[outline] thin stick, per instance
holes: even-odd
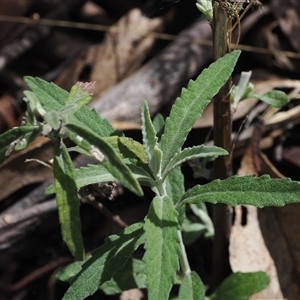
[[[122,28],[97,24],[91,24],[87,23],[66,21],[62,20],[45,19],[41,19],[37,21],[36,20],[36,24],[42,25],[59,27],[66,28],[75,28],[85,30],[106,31],[111,30],[111,32],[122,32]],[[197,38],[186,36],[181,36],[169,34],[154,32],[150,32],[144,35],[148,37],[164,40],[175,41],[173,40],[180,41],[186,44],[186,42],[200,45],[211,46],[212,42],[209,40]],[[25,17],[21,17],[3,16],[0,15],[0,22],[26,23],[25,24],[32,22],[32,18]],[[267,48],[244,45],[240,44],[238,48],[242,50],[247,52],[251,52],[261,54],[268,54],[271,52]],[[300,59],[300,53],[295,52],[291,51],[287,51],[277,50],[277,53],[292,58]],[[235,49],[236,45],[234,44],[230,44],[231,49]],[[1,69],[2,67],[1,63],[0,65]]]
[[[35,270],[31,273],[27,275],[17,282],[12,285],[8,286],[7,290],[11,292],[15,292],[19,291],[46,274],[52,272],[58,268],[59,267],[70,263],[74,260],[73,259],[72,257],[60,257],[53,261],[52,261],[45,265]]]
[[[231,206],[220,204],[214,205],[213,216],[213,220],[215,228],[215,233],[213,253],[213,270],[211,288],[214,289],[231,273],[231,268],[229,262],[229,241],[232,223],[232,210]],[[221,89],[213,100],[214,108],[214,144],[225,149],[230,152],[232,148],[231,137],[232,128],[231,109],[230,97],[231,79],[229,79]],[[221,6],[219,2],[214,1],[213,39],[213,44],[214,60],[224,56],[229,50],[228,38],[228,33],[231,34],[231,20],[228,16],[227,12]],[[232,175],[232,166],[231,155],[219,157],[215,162],[214,167],[214,178],[225,179]]]
[[[88,203],[93,206],[97,209],[110,220],[111,220],[117,224],[121,229],[128,227],[128,224],[121,219],[119,215],[116,215],[111,212],[100,202],[96,200],[89,199],[89,197],[85,197],[84,200],[84,202]]]

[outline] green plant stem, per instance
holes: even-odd
[[[232,220],[232,209],[230,206],[222,204],[215,204],[213,212],[213,218],[215,229],[215,233],[213,253],[213,270],[211,288],[215,289],[231,272],[229,261],[229,242]],[[230,98],[231,78],[229,79],[214,98],[213,102],[214,106],[214,144],[225,149],[230,153],[231,151],[231,135],[232,131],[231,108]],[[228,17],[227,13],[221,6],[219,2],[214,1],[213,38],[213,44],[214,60],[216,60],[228,53],[228,47],[229,43],[228,38],[228,31],[231,21]],[[231,154],[227,156],[221,156],[216,159],[214,166],[214,178],[225,179],[232,175],[232,167]]]
[[[187,256],[185,248],[183,241],[181,232],[179,230],[178,233],[180,241],[180,246],[181,252],[179,258],[179,259],[181,270],[184,274],[185,275],[187,275],[191,273],[191,271]]]

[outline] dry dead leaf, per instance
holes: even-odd
[[[271,279],[270,285],[264,290],[249,299],[282,299],[284,298],[281,292],[276,268],[273,260],[265,244],[263,235],[262,235],[257,215],[257,208],[252,206],[237,206],[235,210],[236,215],[230,238],[230,262],[233,272],[251,272],[262,271],[267,272]],[[246,224],[244,223],[244,219],[246,219]]]
[[[144,298],[144,294],[138,289],[133,289],[126,291],[122,292],[122,294],[120,296],[120,300],[140,300]]]
[[[0,197],[0,201],[21,188],[27,185],[35,183],[39,183],[44,181],[52,177],[52,170],[36,162],[31,162],[25,163],[25,160],[34,158],[42,161],[47,162],[53,158],[53,147],[51,142],[46,138],[39,137],[23,151],[17,152],[10,156],[4,163],[0,165],[0,188],[1,192]]]
[[[236,217],[232,232],[230,246],[230,261],[233,271],[242,271],[246,272],[262,270],[268,273],[271,279],[271,283],[267,289],[251,297],[251,299],[300,299],[300,238],[299,234],[300,216],[300,204],[291,204],[281,208],[273,207],[269,207],[262,209],[256,209],[255,207],[247,206],[236,208]],[[261,151],[255,148],[251,142],[242,160],[238,175],[242,175],[253,174],[257,175],[268,174],[274,178],[282,178],[284,177]]]
[[[271,277],[271,284],[264,290],[249,299],[282,299],[284,298],[281,291],[276,268],[275,263],[270,254],[268,249],[265,244],[263,235],[262,234],[257,214],[257,208],[252,206],[236,206],[235,211],[236,215],[230,238],[230,262],[233,272],[247,272],[264,271]],[[261,166],[261,152],[259,149],[255,149],[255,143],[250,143],[242,159],[240,167],[237,175],[242,176],[251,174],[260,175],[262,167]],[[259,145],[259,140],[257,142]]]
[[[299,168],[300,168],[300,147],[298,146],[294,146],[283,150],[283,156],[282,154],[283,159],[294,165]]]
[[[164,19],[159,17],[155,18],[146,18],[139,9],[133,9],[121,18],[106,34],[104,40],[100,45],[94,46],[90,46],[84,55],[75,60],[59,77],[55,83],[66,89],[70,89],[74,83],[78,81],[86,69],[88,69],[89,81],[96,81],[95,92],[95,97],[99,96],[106,90],[110,88],[133,72],[138,69],[148,54],[155,42],[155,38],[149,34],[153,31],[158,32],[162,30],[164,25]]]

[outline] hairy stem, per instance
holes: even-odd
[[[185,248],[183,241],[181,232],[179,230],[178,233],[180,240],[180,244],[181,252],[179,258],[180,265],[182,272],[186,275],[190,274],[191,272],[190,266],[188,260]]]
[[[214,205],[213,218],[215,229],[215,234],[213,254],[213,273],[211,287],[214,290],[231,272],[229,261],[229,242],[232,220],[232,209],[230,206],[222,204]],[[231,138],[232,126],[230,97],[231,77],[220,90],[213,100],[214,108],[214,144],[225,149],[230,153],[232,147]],[[224,10],[219,2],[214,1],[213,37],[214,61],[228,53],[228,47],[230,40],[228,37],[229,32],[229,28],[231,21],[228,17],[226,10]],[[224,179],[230,177],[232,174],[232,166],[231,155],[226,156],[221,156],[215,161],[214,168],[214,178]]]

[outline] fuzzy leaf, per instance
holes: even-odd
[[[122,151],[124,148],[124,151],[129,150],[127,151],[131,152],[135,157],[132,158],[138,158],[142,163],[146,164],[147,162],[147,158],[144,147],[142,144],[130,138],[124,137],[119,137],[118,140],[119,149]],[[130,158],[130,156],[125,156],[123,153],[125,159],[126,157]]]
[[[76,180],[77,188],[80,188],[84,186],[97,183],[110,181],[114,181],[116,180],[107,170],[103,165],[99,164],[95,164],[93,165],[89,165],[86,167],[82,167],[78,169],[75,169],[75,176]]]
[[[82,265],[92,256],[88,255],[81,261],[76,261],[70,264],[63,267],[60,267],[55,273],[55,278],[59,280],[64,282],[68,282],[82,270]]]
[[[180,287],[178,300],[205,300],[205,287],[198,275],[193,270],[191,273],[185,276],[182,282]]]
[[[158,175],[160,178],[161,174],[160,175],[162,158],[163,155],[161,150],[157,145],[154,149],[153,154],[151,159],[151,163],[150,161],[149,166],[152,171],[155,177],[156,176]]]
[[[33,133],[40,128],[33,126],[22,126],[20,127],[16,127],[11,129],[0,135],[0,164],[5,160],[10,153],[10,152],[14,150],[14,144],[11,144],[14,142],[23,137],[24,135],[32,133]]]
[[[82,260],[84,257],[84,251],[81,233],[81,227],[79,209],[80,202],[78,198],[74,175],[74,167],[68,152],[64,144],[59,144],[55,146],[53,170],[54,174],[54,182],[56,197],[63,240],[67,245],[70,251],[78,260]]]
[[[102,164],[92,164],[85,167],[75,169],[75,178],[76,184],[78,189],[84,186],[101,182],[113,181],[118,180],[112,176]],[[135,164],[131,162],[125,162],[126,166],[130,169],[136,179],[143,185],[149,186],[151,187],[155,185],[152,176],[144,169],[144,165],[140,166],[139,164]],[[48,195],[55,193],[55,189],[53,184],[46,189],[45,194]],[[180,196],[179,200],[182,197]]]
[[[201,223],[205,225],[206,230],[205,237],[210,237],[214,235],[215,234],[214,227],[212,220],[208,213],[205,203],[200,203],[196,204],[190,204],[190,208],[193,213],[201,222]]]
[[[172,200],[175,206],[180,200],[185,191],[184,184],[184,178],[181,169],[181,167],[177,166],[179,167],[174,168],[169,174],[167,178],[167,193],[168,195]]]
[[[25,94],[24,100],[27,104],[27,110],[26,115],[27,121],[33,124],[34,123],[34,119],[36,116],[43,117],[46,111],[45,110],[39,101],[38,97],[33,92],[29,91],[24,91],[24,96]]]
[[[92,99],[92,98],[88,93],[88,92],[83,90],[83,89],[76,85],[74,85],[71,89],[67,98],[65,102],[66,105],[73,103],[74,104],[80,108],[80,107],[89,103]]]
[[[166,166],[175,154],[179,152],[187,136],[195,122],[200,116],[212,98],[226,82],[231,74],[241,52],[237,50],[226,55],[215,62],[202,72],[195,81],[190,81],[187,88],[182,89],[181,95],[176,101],[172,108],[170,115],[166,121],[164,134],[162,135],[161,142],[161,148],[163,155],[162,171],[164,171]]]
[[[250,83],[249,85],[249,81],[252,74],[252,71],[247,71],[249,72],[242,72],[240,77],[238,85],[233,87],[233,88],[231,91],[231,97],[230,95],[232,105],[235,109],[236,108],[239,102],[247,97],[249,93],[249,87],[251,91],[251,88],[252,84]]]
[[[195,146],[190,148],[186,148],[184,149],[173,157],[168,164],[165,169],[163,176],[164,177],[175,167],[181,164],[190,159],[195,158],[213,157],[217,157],[221,155],[227,155],[228,153],[227,151],[219,147],[213,146],[209,146],[201,145],[199,146]]]
[[[74,85],[68,95],[64,104],[64,107],[59,110],[59,113],[62,118],[66,123],[68,122],[70,117],[72,118],[73,114],[77,111],[82,107],[88,104],[92,99],[88,92],[84,90],[80,87],[78,85]]]
[[[96,164],[92,165],[88,165],[87,167],[83,167],[75,169],[75,180],[77,188],[78,189],[84,186],[97,183],[110,181],[114,181],[116,180],[107,170],[103,165],[99,164]],[[54,185],[51,185],[46,189],[45,194],[47,195],[55,193]]]
[[[139,196],[143,195],[143,192],[137,180],[136,180],[131,172],[114,150],[111,145],[102,138],[90,131],[72,124],[69,124],[65,126],[73,132],[82,137],[84,142],[88,142],[91,145],[99,149],[104,155],[102,163],[107,170],[116,178],[127,188]],[[77,145],[80,146],[80,144]]]
[[[136,223],[123,230],[120,234],[111,236],[107,238],[105,244],[98,249],[92,252],[92,257],[82,266],[82,270],[78,273],[76,277],[71,280],[71,285],[65,294],[62,300],[81,300],[95,293],[101,285],[112,278],[112,277],[118,270],[124,266],[131,253],[135,251],[139,245],[144,242],[143,235],[143,223]]]
[[[185,218],[183,222],[181,227],[183,239],[185,245],[190,245],[194,243],[200,236],[205,235],[206,231],[206,226],[203,224],[198,223],[191,221],[189,220],[191,219]]]
[[[31,76],[25,76],[24,79],[27,84],[31,89],[40,102],[46,110],[46,111],[50,111],[52,110],[57,111],[63,107],[68,96],[68,92],[62,89],[53,83],[49,83],[39,78],[29,77]]]
[[[232,274],[227,278],[224,281],[218,289],[214,293],[214,294],[209,297],[209,300],[220,300],[218,299],[227,300],[247,300],[251,296],[259,292],[264,289],[268,286],[270,282],[270,278],[267,274],[263,272],[243,273],[239,272]]]
[[[146,219],[144,228],[146,241],[145,246],[146,251],[143,259],[146,264],[146,269],[148,293],[148,300],[167,300],[172,286],[179,268],[178,257],[180,252],[178,230],[177,213],[171,200],[166,196],[162,198],[157,196],[152,201],[148,215]]]
[[[27,84],[32,90],[38,98],[41,103],[46,111],[52,111],[50,110],[59,111],[64,107],[69,93],[59,87],[53,83],[49,83],[39,78],[29,77],[31,76],[27,76],[23,78]],[[76,113],[69,117],[68,122],[72,123],[90,130],[102,137],[107,136],[113,135],[117,134],[117,133],[110,123],[106,120],[101,118],[98,113],[94,110],[90,110],[87,106],[83,106]]]
[[[46,112],[43,117],[47,124],[49,124],[54,130],[58,130],[60,127],[60,122],[59,117],[57,112],[53,111],[48,111],[50,112]]]
[[[212,1],[210,0],[197,0],[196,6],[203,15],[204,18],[210,22],[213,20],[213,12]]]
[[[144,100],[142,104],[141,112],[142,128],[143,142],[148,159],[150,162],[155,146],[157,145],[157,141],[156,132],[152,122],[150,116],[148,105],[146,101]]]
[[[182,203],[196,203],[200,202],[221,203],[232,205],[251,205],[259,207],[270,206],[281,206],[290,203],[300,202],[300,183],[287,178],[283,179],[272,179],[267,175],[257,177],[250,175],[248,176],[240,177],[234,176],[224,180],[215,180],[210,183],[203,185],[197,185],[185,193],[182,198]]]
[[[288,96],[284,92],[277,90],[272,90],[263,95],[255,94],[254,94],[250,96],[255,97],[264,102],[274,107],[280,108],[289,102],[289,100]]]
[[[182,173],[181,168],[179,165],[178,167],[174,168],[168,175],[166,179],[166,186],[167,194],[170,198],[172,201],[174,205],[178,203],[181,199],[181,198],[185,191],[184,184],[184,177]],[[185,218],[185,207],[180,205],[177,209],[178,214],[178,220],[179,224],[183,224],[182,223]]]
[[[147,170],[147,165],[135,164],[133,162],[127,163],[126,161],[126,166],[130,169],[134,176],[140,183],[140,184],[151,187],[155,186],[155,183],[152,176],[150,174],[151,170]]]
[[[145,281],[146,283],[145,264],[143,261],[137,259],[129,258],[127,262],[123,268],[117,271],[111,280],[103,284],[100,288],[102,290],[108,295],[112,295],[120,293],[124,291],[136,288],[143,289],[141,288],[146,288]]]
[[[157,115],[156,114],[153,120],[153,125],[157,134],[158,141],[160,141],[162,135],[164,130],[165,125],[165,121],[163,117],[159,112]]]
[[[106,140],[117,152],[122,158],[133,158],[133,159],[137,158],[142,162],[145,164],[147,163],[147,157],[145,151],[144,146],[138,142],[130,138],[124,137],[115,136],[111,136],[109,137],[105,137],[104,140]]]
[[[148,157],[149,165],[151,169],[155,175],[159,173],[160,171],[162,153],[160,149],[159,148],[157,134],[155,130],[154,126],[151,120],[148,106],[146,101],[143,101],[142,106],[142,112],[141,116],[142,124],[143,146],[144,145],[147,156]]]

